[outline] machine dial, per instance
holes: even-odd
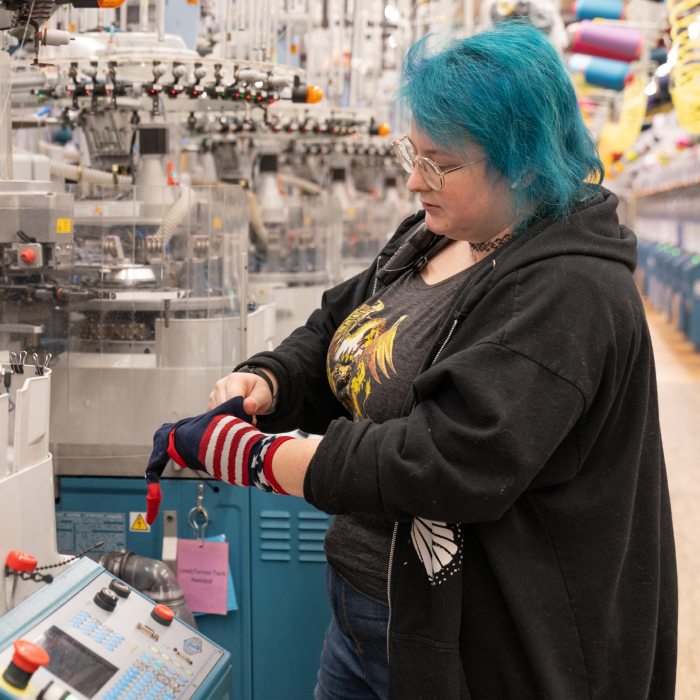
[[[16,640],[14,643],[14,652],[12,660],[3,673],[2,679],[12,687],[22,690],[26,688],[34,672],[41,666],[48,664],[50,660],[48,653],[44,649],[33,643],[26,640]]]
[[[116,607],[118,599],[117,594],[108,588],[105,587],[95,594],[93,600],[99,607],[108,612],[112,612]]]
[[[130,595],[131,591],[130,587],[124,582],[118,579],[112,579],[108,587],[114,592],[121,598],[126,598]]]

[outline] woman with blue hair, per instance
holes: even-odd
[[[395,152],[423,209],[404,221],[370,269],[327,292],[319,309],[274,351],[259,353],[217,384],[209,399],[213,417],[201,418],[195,437],[171,435],[173,452],[231,483],[299,496],[336,517],[326,539],[333,618],[326,636],[316,691],[318,700],[363,698],[508,700],[521,698],[670,700],[674,695],[676,640],[676,575],[670,507],[659,427],[653,356],[643,306],[632,279],[636,256],[636,236],[617,222],[615,196],[601,187],[602,166],[580,116],[573,88],[557,53],[542,34],[529,27],[504,23],[495,29],[433,49],[422,40],[407,55],[400,95],[412,114],[410,132],[395,143]],[[324,436],[305,440],[264,436],[295,428]]]

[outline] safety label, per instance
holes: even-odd
[[[63,234],[68,234],[72,232],[72,222],[70,218],[57,218],[56,225],[56,233]]]
[[[129,512],[129,527],[130,531],[135,532],[150,532],[150,527],[147,523],[145,519],[145,513],[141,512]]]
[[[118,551],[126,549],[126,517],[125,513],[85,512],[68,512],[56,512],[57,532],[57,543],[59,552],[66,554],[74,554],[92,547],[99,541],[104,543],[94,551]]]

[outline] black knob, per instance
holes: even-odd
[[[127,598],[130,594],[131,590],[129,586],[124,582],[118,579],[113,579],[110,583],[109,588],[116,593],[119,597],[123,598]]]
[[[111,613],[116,607],[118,598],[116,594],[108,588],[104,587],[94,597],[94,602],[101,608]]]

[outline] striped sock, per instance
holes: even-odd
[[[287,494],[274,477],[272,470],[272,462],[274,454],[281,444],[294,438],[287,436],[266,435],[247,422],[229,414],[221,414],[214,417],[207,425],[199,441],[196,460],[187,459],[182,455],[194,450],[195,445],[182,445],[180,432],[184,426],[175,429],[170,433],[167,453],[177,464],[205,471],[214,478],[238,486],[254,486],[264,491],[282,494]]]

